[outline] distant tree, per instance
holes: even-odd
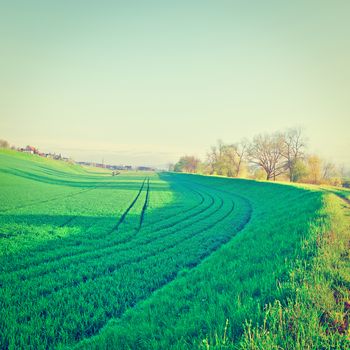
[[[242,141],[241,143],[233,144],[224,144],[220,139],[216,146],[212,146],[211,149],[207,155],[207,160],[209,168],[209,174],[215,174],[222,175],[230,177],[237,177],[241,172],[244,161],[245,161],[248,148],[248,144],[247,141]]]
[[[283,159],[284,145],[284,136],[280,133],[276,133],[272,134],[262,134],[255,136],[249,148],[249,161],[261,167],[266,173],[266,179],[268,180],[275,179],[284,172],[285,165]]]
[[[216,164],[215,157],[215,152],[214,154],[212,148],[207,154],[206,159],[207,168],[207,172],[210,176],[211,175],[215,173],[215,162]]]
[[[322,178],[325,180],[329,180],[334,177],[338,175],[338,172],[336,168],[335,164],[334,164],[330,162],[325,162],[327,163],[324,163],[323,167],[322,171],[323,170]]]
[[[316,184],[320,183],[322,174],[321,171],[321,167],[322,163],[321,159],[317,156],[316,155],[312,155],[307,158],[307,162],[308,176],[307,175],[308,182],[310,182],[314,184]]]
[[[286,161],[285,163],[285,167],[289,177],[290,181],[293,182],[297,181],[300,174],[297,174],[298,171],[300,171],[300,165],[301,165],[300,161],[303,160],[306,143],[305,137],[303,135],[301,129],[293,128],[295,129],[289,129],[283,136],[284,147],[282,149],[282,154]]]
[[[303,160],[299,159],[297,159],[293,165],[293,175],[291,181],[296,182],[300,181],[308,175],[308,170],[307,166]]]
[[[260,167],[256,167],[252,169],[251,170],[252,178],[256,180],[262,180],[266,179],[266,173],[264,169]]]
[[[1,139],[0,140],[0,148],[2,148],[9,149],[10,147],[10,145],[8,141]]]
[[[339,168],[339,172],[341,179],[341,185],[344,187],[350,188],[350,170],[346,168],[344,164],[342,164]]]
[[[212,146],[210,150],[207,155],[207,162],[209,166],[209,173],[211,174],[224,175],[224,168],[223,159],[224,147],[225,147],[222,141],[218,140],[216,146]]]
[[[208,161],[204,162],[201,162],[201,173],[205,174],[209,174],[209,175],[213,174],[212,169],[211,163],[210,165]]]
[[[180,160],[175,164],[174,169],[174,171],[179,172],[184,172],[195,173],[200,163],[200,160],[197,158],[193,156],[184,156],[180,158]]]
[[[216,145],[212,146],[207,154],[206,160],[203,164],[197,157],[189,156],[181,157],[174,167],[168,168],[180,172],[186,172],[208,174],[215,174],[229,177],[248,176],[252,178],[259,179],[263,177],[268,180],[275,180],[279,175],[281,180],[287,176],[291,182],[326,183],[334,185],[340,185],[345,183],[350,178],[350,173],[347,173],[344,168],[342,170],[331,163],[324,163],[317,155],[306,155],[306,138],[301,129],[293,128],[283,132],[278,132],[267,134],[260,134],[255,136],[251,142],[245,140],[239,143],[226,144],[222,141],[218,140]]]
[[[236,149],[237,159],[238,159],[236,169],[236,176],[240,176],[243,170],[243,165],[247,158],[249,149],[249,144],[248,140],[244,139],[237,145]]]
[[[225,145],[223,148],[223,153],[221,159],[221,166],[223,170],[222,175],[224,175],[230,177],[236,177],[237,175],[237,166],[238,162],[236,149],[236,145],[232,144],[230,145]]]
[[[328,184],[335,186],[341,186],[342,184],[343,178],[342,173],[342,169],[337,167],[334,163],[328,162],[324,162],[322,171],[323,169],[322,181],[323,181]]]
[[[199,161],[196,168],[196,173],[201,174],[208,174],[208,167],[206,163],[199,160],[197,161]]]

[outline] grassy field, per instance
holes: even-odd
[[[348,191],[285,185],[245,180],[170,173],[124,172],[114,177],[109,173],[11,151],[0,151],[0,349],[50,349],[55,348],[108,349],[346,349],[350,343],[349,324],[350,303],[349,224]]]

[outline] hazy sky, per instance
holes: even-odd
[[[350,0],[274,1],[175,0],[150,1],[28,0],[0,1],[0,136],[17,145],[33,144],[45,151],[59,151],[76,159],[135,164],[160,165],[177,159],[181,154],[193,154],[203,157],[210,146],[219,138],[226,142],[234,142],[261,132],[269,132],[295,126],[303,127],[309,139],[309,148],[329,160],[350,165]]]

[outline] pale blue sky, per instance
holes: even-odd
[[[181,154],[193,154],[203,157],[210,146],[219,138],[227,142],[234,142],[246,137],[250,138],[257,133],[273,131],[295,126],[302,126],[309,138],[309,148],[327,159],[350,165],[350,129],[350,43],[350,1],[281,1],[190,1],[134,1],[0,0],[0,137],[18,145],[33,144],[44,150],[60,151],[77,159],[136,164],[159,165],[176,160]]]

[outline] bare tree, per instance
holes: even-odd
[[[323,179],[328,180],[332,177],[333,177],[336,172],[336,169],[334,164],[330,162],[325,162],[323,166]]]
[[[208,154],[207,155],[207,160],[210,167],[210,174],[226,175],[224,173],[223,154],[224,156],[225,147],[224,143],[220,140],[218,140],[216,146],[212,146]]]
[[[248,140],[244,139],[237,145],[236,150],[237,158],[238,160],[236,170],[236,176],[239,176],[241,172],[243,162],[246,160],[248,154],[249,148],[249,144]]]
[[[237,156],[237,152],[236,145],[232,144],[233,145],[224,145],[220,159],[221,176],[222,175],[224,175],[230,177],[235,177],[237,174],[237,162],[238,164]]]
[[[311,183],[316,184],[320,183],[321,179],[321,167],[322,163],[321,159],[318,156],[314,155],[310,155],[312,156],[308,156],[307,160],[308,174],[308,181]]]
[[[286,170],[287,170],[290,181],[293,182],[297,181],[297,165],[298,161],[302,160],[304,156],[304,152],[306,144],[306,141],[304,137],[300,128],[295,128],[293,129],[289,129],[284,135],[284,145],[282,154],[286,160],[285,165]]]
[[[249,151],[249,158],[251,162],[263,168],[266,173],[266,180],[276,179],[276,177],[284,172],[283,152],[284,144],[284,136],[280,133],[275,133],[273,134],[261,134],[256,136],[253,140],[250,146]]]
[[[211,174],[211,175],[215,173],[215,170],[217,162],[217,154],[216,147],[214,146],[212,146],[210,150],[207,154],[207,163],[210,170],[209,169],[209,174]]]

